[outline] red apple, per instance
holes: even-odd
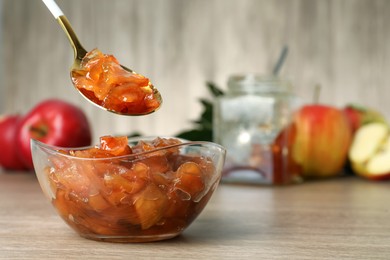
[[[16,142],[19,150],[19,156],[28,168],[33,168],[32,158],[30,144],[30,139],[35,139],[47,144],[64,147],[79,147],[91,145],[91,132],[89,123],[83,111],[74,105],[58,99],[50,99],[40,103],[29,112],[18,125]]]
[[[381,122],[385,123],[386,121],[383,115],[379,112],[373,109],[365,107],[360,105],[354,104],[350,104],[346,106],[345,106],[343,110],[349,120],[353,133],[355,133],[360,126],[373,122]]]
[[[21,115],[7,115],[0,118],[0,166],[8,170],[22,170],[26,169],[23,163],[19,158],[17,154],[18,148],[16,145],[16,128],[18,123],[21,119]]]
[[[293,159],[301,168],[303,178],[312,178],[336,176],[342,172],[342,169],[346,162],[349,148],[352,140],[352,132],[347,118],[344,112],[340,109],[329,106],[317,104],[303,106],[295,115],[293,121],[295,128],[295,136],[292,141],[292,145],[291,150]]]

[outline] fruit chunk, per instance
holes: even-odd
[[[88,236],[92,234],[120,236],[150,236],[162,234],[174,234],[188,226],[203,209],[210,197],[218,177],[215,173],[216,169],[212,158],[195,154],[187,155],[182,155],[178,146],[166,147],[182,143],[177,139],[157,138],[151,141],[141,141],[132,146],[128,145],[127,137],[102,136],[100,140],[100,144],[91,148],[58,151],[65,156],[56,155],[49,158],[51,164],[45,171],[48,177],[52,191],[57,196],[52,200],[62,218],[72,227],[84,236]],[[131,156],[123,157],[124,153]]]
[[[200,167],[197,163],[191,162],[184,162],[178,169],[176,175],[177,180],[175,184],[175,188],[180,190],[188,195],[188,200],[192,199],[196,199],[196,197],[205,187],[205,185],[202,176],[203,176],[202,171]]]
[[[135,197],[135,201],[134,205],[138,216],[140,220],[140,222],[142,229],[147,229],[156,224],[162,217],[168,205],[168,199],[166,195],[154,184],[150,184],[140,193]]]
[[[72,81],[76,88],[80,90],[89,100],[111,111],[122,114],[137,115],[149,114],[159,108],[161,104],[161,98],[148,79],[141,75],[123,69],[115,57],[111,55],[104,54],[97,49],[94,49],[83,58],[81,65],[81,69],[72,71]]]
[[[114,156],[119,156],[131,154],[132,152],[131,148],[128,145],[128,141],[127,137],[124,136],[120,137],[104,136],[100,138],[100,149],[105,150],[109,152]]]
[[[351,163],[351,166],[355,173],[366,178],[377,180],[390,178],[390,133],[388,125],[375,122],[377,123],[371,123],[361,126],[357,131],[354,137],[349,153],[349,159]]]

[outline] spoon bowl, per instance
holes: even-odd
[[[71,67],[71,78],[74,71],[84,70],[82,64],[84,57],[89,53],[81,44],[70,23],[67,18],[63,13],[54,0],[42,0],[46,6],[50,11],[54,17],[58,22],[63,30],[65,32],[74,51],[74,61]],[[79,88],[75,86],[79,93],[90,102],[100,108],[110,112],[122,115],[132,116],[136,116],[149,114],[156,111],[160,106],[162,102],[162,98],[160,93],[153,85],[149,80],[147,86],[141,87],[146,91],[152,94],[153,98],[159,105],[155,109],[151,110],[147,110],[135,113],[128,111],[119,111],[102,105],[97,103],[92,100],[82,92]],[[137,76],[143,77],[143,76],[128,68],[122,65],[120,65],[122,69],[133,74]]]

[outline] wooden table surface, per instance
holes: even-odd
[[[229,185],[221,184],[207,207],[193,224],[179,237],[161,242],[137,244],[124,244],[92,241],[80,237],[65,224],[57,215],[49,202],[44,196],[34,174],[9,173],[0,171],[0,259],[228,259],[390,259],[390,182],[371,182],[353,177],[346,177],[323,181],[309,182],[298,185],[279,187]]]

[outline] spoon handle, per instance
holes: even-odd
[[[87,51],[83,47],[79,41],[68,20],[62,11],[54,0],[42,0],[46,6],[58,22],[66,34],[74,51],[74,56],[76,60],[80,60],[86,55]]]
[[[54,17],[56,20],[59,16],[64,15],[62,11],[54,0],[42,0]]]

